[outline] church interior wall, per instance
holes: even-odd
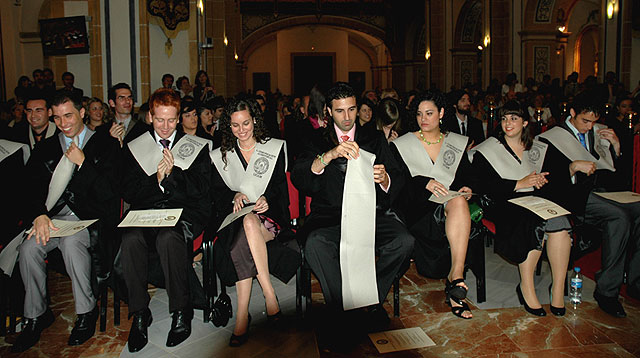
[[[278,85],[278,52],[277,41],[274,37],[273,40],[265,42],[262,46],[258,47],[252,54],[247,61],[246,82],[248,88],[255,89],[255,85],[253,83],[253,73],[260,72],[266,72],[270,73],[271,85],[270,91],[274,92]]]
[[[75,75],[75,81],[74,86],[83,90],[83,92],[87,95],[91,93],[91,84],[92,82],[90,66],[89,67],[90,58],[89,54],[66,55],[67,66],[67,70]],[[64,1],[64,17],[79,16],[89,16],[88,5],[87,1]],[[56,82],[59,86],[62,85],[61,78],[61,73],[56,73]],[[89,26],[87,26],[88,31]]]
[[[365,72],[365,88],[372,88],[372,72],[371,70],[372,64],[365,52],[353,44],[351,42],[349,45],[349,63],[348,68],[349,72]]]
[[[175,38],[171,39],[172,47],[172,52],[170,57],[165,51],[165,43],[167,39],[162,29],[157,24],[149,24],[149,44],[150,66],[150,89],[153,91],[158,88],[162,87],[162,76],[166,73],[171,73],[176,81],[179,76],[188,76],[191,83],[194,80],[190,73],[190,61],[192,56],[197,56],[197,54],[192,54],[189,50],[189,38],[187,30],[179,31]]]

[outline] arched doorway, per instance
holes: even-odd
[[[574,70],[579,73],[579,81],[582,82],[589,76],[598,76],[598,65],[599,31],[597,26],[587,26],[578,35],[575,48],[574,57]]]

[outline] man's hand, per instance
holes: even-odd
[[[381,184],[385,190],[387,190],[389,185],[389,177],[387,172],[386,171],[384,164],[377,164],[373,166],[374,172],[373,171],[374,177],[374,182],[378,184]]]
[[[166,165],[166,176],[170,175],[174,166],[174,158],[172,153],[168,148],[164,148],[163,151],[163,160],[165,161]]]
[[[267,211],[269,208],[268,202],[264,196],[260,196],[257,201],[256,200],[255,206],[253,211],[257,213],[257,214],[261,214]]]
[[[123,139],[125,131],[124,123],[122,124],[118,124],[118,123],[114,121],[109,131],[109,132],[111,136],[119,141],[121,148],[123,145]]]
[[[448,194],[448,191],[446,187],[435,179],[431,179],[426,185],[426,189],[431,192],[437,197],[443,196]]]
[[[571,163],[569,167],[570,171],[570,173],[573,177],[577,172],[581,172],[589,176],[596,172],[596,165],[595,163],[590,161],[576,160]]]
[[[611,143],[614,148],[617,157],[618,156],[620,155],[620,143],[618,138],[613,129],[609,128],[605,128],[598,131],[599,136],[607,140]]]
[[[398,134],[395,130],[391,130],[388,139],[387,137],[388,144],[397,138],[398,138]]]
[[[359,156],[359,147],[357,143],[353,141],[344,141],[326,153],[324,159],[327,164],[332,160],[341,157],[348,159],[357,159]]]
[[[244,194],[240,192],[239,192],[235,194],[233,201],[233,212],[235,213],[241,210],[244,206],[244,201],[249,202],[249,201],[248,197]],[[266,199],[265,202],[266,204]],[[257,201],[256,204],[257,206]]]
[[[38,244],[46,245],[50,238],[50,229],[54,231],[60,230],[56,227],[55,227],[50,219],[47,215],[44,214],[37,217],[36,218],[33,223],[33,227],[30,233],[26,239],[29,240],[34,235]]]
[[[546,175],[550,174],[548,172],[544,172],[537,174],[535,171],[521,179],[516,182],[515,190],[533,187],[539,189],[547,183]]]
[[[83,152],[73,141],[65,153],[65,156],[73,163],[79,166],[83,164],[85,157]]]

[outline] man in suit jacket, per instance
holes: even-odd
[[[623,204],[595,195],[596,192],[619,191],[621,180],[617,179],[619,174],[605,169],[597,169],[595,162],[565,158],[569,168],[567,180],[571,180],[573,191],[570,196],[574,198],[572,207],[568,208],[573,213],[580,216],[584,215],[584,222],[597,226],[603,230],[602,253],[602,267],[596,275],[596,289],[593,295],[602,310],[616,317],[625,317],[626,313],[617,299],[623,280],[628,248],[633,250],[628,266],[628,282],[627,293],[634,297],[640,298],[640,202]],[[601,102],[589,95],[576,96],[569,118],[558,126],[567,131],[598,160],[600,156],[595,149],[595,141],[599,140],[593,128],[601,113]],[[620,142],[612,128],[598,130],[599,137],[609,142],[615,167],[622,159],[622,155],[632,155],[632,153],[621,153]]]
[[[150,298],[147,292],[148,262],[148,246],[153,245],[158,253],[169,298],[169,309],[173,317],[171,328],[167,340],[167,346],[176,346],[188,338],[191,332],[191,321],[193,313],[190,303],[189,276],[191,265],[192,240],[202,232],[209,217],[210,209],[209,194],[211,165],[207,145],[202,149],[188,169],[184,170],[174,165],[174,157],[169,149],[185,135],[176,130],[180,108],[180,99],[178,93],[170,89],[161,88],[155,91],[150,98],[149,105],[153,128],[142,136],[152,136],[156,146],[150,149],[162,151],[163,157],[157,165],[157,172],[147,175],[128,146],[124,146],[122,194],[133,210],[173,208],[184,208],[180,219],[175,227],[161,228],[128,228],[123,231],[121,249],[122,265],[129,296],[129,314],[134,317],[128,340],[129,351],[134,352],[141,350],[148,342],[147,327],[151,324],[152,318],[148,305]]]
[[[68,93],[54,94],[49,111],[61,132],[56,136],[43,140],[33,151],[26,168],[28,182],[27,193],[28,213],[24,221],[33,223],[33,229],[19,248],[19,260],[20,270],[26,291],[24,307],[25,327],[12,348],[13,352],[21,352],[36,344],[42,331],[54,322],[54,315],[47,306],[46,291],[46,254],[57,247],[61,250],[67,272],[71,278],[77,318],[68,341],[68,345],[79,345],[93,337],[98,311],[90,280],[91,274],[91,256],[89,250],[91,239],[89,230],[85,229],[71,236],[55,237],[56,229],[51,219],[72,221],[94,219],[99,219],[98,225],[116,225],[112,210],[117,199],[113,187],[115,180],[113,176],[114,154],[106,143],[108,138],[97,135],[83,124],[84,109],[80,98]],[[62,192],[54,190],[55,183],[64,188]],[[59,180],[63,172],[69,173],[65,179]]]
[[[457,90],[450,93],[448,99],[455,109],[455,116],[449,117],[445,119],[443,125],[445,130],[469,137],[468,147],[472,147],[479,144],[484,141],[485,137],[482,121],[470,116],[470,96],[465,90]]]
[[[26,119],[26,123],[21,123],[11,128],[11,132],[10,139],[16,142],[28,144],[33,151],[35,145],[45,139],[53,136],[58,133],[58,128],[49,121],[50,116],[48,112],[47,100],[42,91],[33,90],[29,92],[25,107]]]
[[[295,163],[292,175],[293,182],[299,190],[312,197],[311,212],[302,230],[308,234],[305,247],[305,255],[310,266],[320,281],[327,304],[338,312],[342,309],[342,285],[339,252],[341,237],[341,214],[347,159],[359,156],[360,148],[376,155],[373,180],[376,184],[375,250],[378,256],[376,263],[376,277],[380,304],[369,308],[370,316],[377,328],[381,328],[389,322],[382,305],[395,277],[400,274],[402,264],[408,259],[413,247],[414,240],[393,210],[391,204],[405,182],[400,169],[394,159],[384,136],[373,128],[356,126],[356,98],[352,88],[344,83],[339,83],[327,93],[328,111],[333,120],[321,133],[309,137],[305,147]]]
[[[108,102],[116,114],[109,132],[111,136],[119,140],[122,146],[123,145],[136,138],[140,133],[135,134],[131,133],[138,120],[132,115],[134,102],[131,89],[129,85],[125,83],[119,83],[108,89]]]

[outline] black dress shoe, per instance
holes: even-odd
[[[147,307],[146,309],[133,313],[133,320],[128,339],[128,348],[131,353],[137,352],[141,350],[148,342],[148,328],[152,322],[152,315],[150,310]]]
[[[68,345],[73,346],[82,344],[92,337],[94,335],[95,331],[96,322],[99,314],[98,306],[96,305],[93,310],[87,313],[83,314],[78,314],[75,324],[68,341]]]
[[[190,336],[191,332],[191,325],[192,313],[189,311],[182,310],[178,310],[173,312],[172,319],[172,323],[171,328],[168,335],[166,345],[168,347],[173,347],[178,345],[184,341]]]
[[[595,291],[594,293],[594,297],[598,303],[599,307],[604,311],[609,314],[615,317],[620,318],[626,317],[626,313],[623,307],[619,301],[617,297],[611,297],[602,295]]]
[[[54,322],[55,318],[51,310],[48,307],[44,314],[36,318],[30,319],[26,318],[24,327],[21,333],[17,338],[11,349],[12,352],[16,353],[25,351],[34,345],[38,342],[42,331],[48,327]]]
[[[382,304],[379,304],[369,307],[366,318],[368,332],[378,332],[387,329],[390,323],[390,320],[388,315]]]
[[[520,286],[520,284],[518,284],[516,288],[516,291],[520,304],[522,304],[527,312],[536,316],[543,317],[541,316],[546,316],[546,311],[542,307],[535,309],[530,307],[526,302],[522,293]]]

